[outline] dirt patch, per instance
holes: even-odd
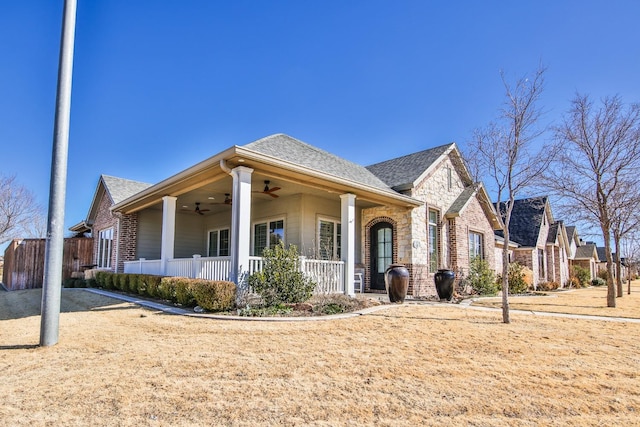
[[[39,347],[39,291],[0,292],[0,394],[3,398],[0,415],[4,425],[139,425],[162,426],[221,425],[253,426],[258,425],[437,425],[441,426],[638,425],[640,402],[638,383],[640,360],[640,324],[539,317],[514,314],[510,325],[501,324],[500,313],[463,309],[450,304],[404,304],[355,318],[317,322],[251,322],[202,319],[163,314],[77,289],[63,290],[59,344],[45,348]]]

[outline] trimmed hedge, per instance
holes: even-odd
[[[119,290],[123,292],[154,298],[160,298],[182,306],[191,307],[199,306],[208,311],[225,311],[234,308],[236,292],[236,286],[233,282],[223,281],[212,281],[200,279],[193,279],[182,277],[168,277],[140,274],[115,273],[104,271],[96,272],[95,278],[86,284],[99,287],[109,290]]]

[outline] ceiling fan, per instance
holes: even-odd
[[[204,215],[204,212],[208,212],[210,210],[208,209],[201,209],[200,206],[200,202],[195,202],[195,210],[194,208],[193,212],[201,215]]]
[[[256,191],[254,192],[266,194],[274,198],[276,198],[280,196],[274,193],[282,188],[278,187],[269,188],[270,181],[266,180],[264,181],[265,185],[264,189],[261,191]]]
[[[208,203],[211,205],[230,205],[232,204],[232,200],[230,196],[230,193],[225,193],[225,197],[223,201],[224,202],[216,202]]]

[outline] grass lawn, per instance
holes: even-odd
[[[119,426],[282,425],[340,426],[345,425],[532,426],[547,425],[568,426],[640,425],[640,323],[558,318],[512,313],[512,324],[501,324],[501,311],[482,311],[445,304],[405,304],[350,319],[303,322],[264,322],[204,319],[168,315],[77,289],[63,290],[59,343],[53,347],[38,348],[40,290],[0,292],[0,425],[115,425]],[[548,297],[535,297],[528,307],[545,305],[583,313],[587,306],[598,315],[606,314],[640,318],[640,282],[636,282],[631,294],[617,300],[621,308],[601,310],[606,304],[606,290],[598,288],[553,293]],[[511,298],[511,308],[518,308],[519,298]]]

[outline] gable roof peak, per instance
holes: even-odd
[[[370,171],[391,187],[399,191],[413,187],[417,181],[441,159],[452,152],[456,153],[458,169],[464,169],[463,173],[468,185],[473,183],[461,159],[461,155],[457,148],[456,144],[452,142],[447,144],[441,145],[370,165],[365,167]]]

